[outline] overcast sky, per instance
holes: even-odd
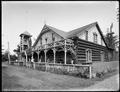
[[[13,49],[17,48],[17,46],[20,42],[20,38],[19,35],[25,31],[27,30],[32,36],[32,41],[34,42],[33,38],[37,38],[37,37],[41,31],[45,23],[56,28],[60,29],[64,31],[68,31],[81,27],[90,23],[95,22],[97,21],[103,33],[105,34],[108,27],[110,27],[111,23],[113,23],[113,30],[115,33],[115,34],[119,35],[119,27],[116,17],[117,19],[117,12],[118,2],[116,1],[96,1],[98,2],[93,1],[89,1],[69,2],[63,2],[65,1],[57,2],[48,1],[50,2],[40,1],[39,3],[38,1],[34,2],[30,1],[32,2],[25,1],[27,2],[17,1],[2,1],[2,44],[4,49],[7,49],[7,42],[9,41],[10,48],[10,52],[13,54],[14,54]]]

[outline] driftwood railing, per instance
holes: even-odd
[[[64,74],[69,74],[67,73],[72,74],[83,74],[90,78],[91,78],[92,73],[91,66],[90,64],[85,65],[77,64],[66,64],[54,63],[56,64],[52,63],[38,62],[26,62],[28,63],[24,62],[11,62],[12,65],[15,65],[24,66],[28,68],[31,68],[44,71],[53,72],[57,73],[62,72]]]

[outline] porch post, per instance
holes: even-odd
[[[56,56],[56,52],[55,48],[53,49],[54,55],[54,63],[55,65]]]
[[[33,64],[33,68],[35,69],[35,65],[33,57],[33,51],[32,54],[32,60],[31,60]]]
[[[37,52],[38,56],[38,63],[39,61],[39,51]]]
[[[66,51],[67,53],[66,46],[66,39],[65,41],[64,52],[65,53],[64,64],[66,64]]]
[[[26,60],[26,67],[27,65],[27,54],[25,50]]]
[[[32,53],[32,57],[31,62],[33,62],[33,51]]]
[[[45,64],[46,62],[46,54],[47,50],[44,50],[45,56]]]
[[[89,77],[91,80],[92,76],[92,66],[90,64],[89,69]]]

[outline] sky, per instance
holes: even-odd
[[[46,24],[56,28],[67,32],[77,28],[79,28],[86,25],[97,21],[104,35],[106,32],[108,27],[109,29],[112,22],[113,24],[113,32],[115,32],[115,35],[119,35],[119,24],[117,21],[117,7],[119,7],[118,1],[54,1],[29,1],[2,1],[2,47],[4,50],[4,51],[8,49],[8,41],[9,43],[10,53],[13,54],[14,54],[13,50],[17,48],[17,46],[20,42],[20,37],[19,35],[25,31],[28,31],[32,36],[32,45],[41,31],[45,23]]]

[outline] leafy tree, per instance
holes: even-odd
[[[3,53],[2,56],[2,61],[5,62],[3,61],[8,61],[8,51],[5,51],[4,55]]]
[[[110,32],[107,33],[105,37],[106,42],[109,48],[113,49],[109,51],[110,53],[108,58],[109,60],[107,61],[111,61],[115,59],[116,53],[115,55],[116,51],[116,44],[120,43],[119,42],[119,40],[117,40],[118,36],[117,35],[113,35],[114,33],[113,31],[112,33],[113,22],[110,27]],[[111,55],[110,56],[110,54],[111,54]]]
[[[110,48],[114,49],[115,51],[115,45],[119,42],[117,40],[118,36],[117,35],[113,36],[114,32],[112,32],[113,22],[110,27],[110,32],[107,33],[105,37],[105,39],[107,43],[107,44],[109,47]]]
[[[20,52],[20,45],[17,45],[17,49],[12,50],[19,56]]]
[[[17,60],[19,58],[15,55],[10,55],[10,60],[13,61]]]

